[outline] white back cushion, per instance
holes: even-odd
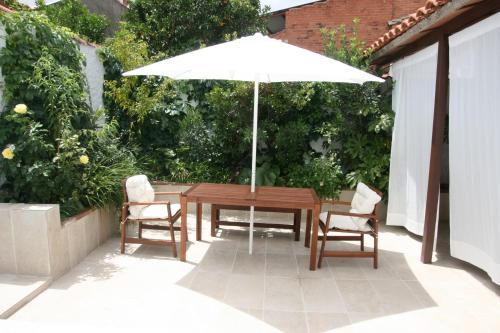
[[[375,205],[381,201],[381,196],[371,189],[366,185],[360,181],[357,186],[356,191],[351,203],[351,208],[350,212],[354,213],[363,214],[370,214],[374,211]]]
[[[364,184],[360,182],[357,186],[356,191],[352,200],[350,212],[360,214],[371,214],[374,210],[376,204],[382,200],[381,196]],[[369,231],[371,227],[367,226],[368,218],[349,216],[331,214],[330,227],[334,227],[345,230],[364,231]],[[320,214],[320,221],[326,222],[328,212],[324,212]]]
[[[154,190],[150,183],[145,175],[134,175],[136,176],[129,177],[126,181],[126,189],[129,202],[150,202],[154,201],[155,197]],[[148,206],[136,205],[138,206],[130,206],[129,209],[131,216],[140,216],[141,210]]]

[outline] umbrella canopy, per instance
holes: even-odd
[[[236,40],[197,50],[164,60],[124,73],[123,76],[138,75],[157,75],[166,76],[177,80],[198,79],[231,80],[259,82],[304,82],[308,81],[341,82],[362,84],[367,81],[383,82],[382,79],[335,60],[257,33],[253,36],[245,37]]]
[[[231,80],[255,82],[254,87],[254,102],[251,192],[255,192],[256,154],[257,148],[258,96],[259,83],[282,82],[340,82],[361,84],[368,81],[383,82],[380,78],[325,56],[262,35],[258,32],[257,34],[190,52],[161,61],[124,73],[123,76],[152,75],[157,75],[169,77],[176,80],[202,79],[219,80]],[[253,234],[254,207],[250,208],[250,218],[249,253],[252,254]]]

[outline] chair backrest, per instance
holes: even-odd
[[[356,191],[351,203],[351,212],[361,214],[370,214],[375,213],[376,207],[382,200],[382,193],[379,191],[368,186],[361,182],[357,186]]]
[[[155,196],[153,188],[149,182],[147,176],[143,175],[135,175],[127,178],[126,183],[126,190],[129,201],[134,202],[149,202],[154,201]]]
[[[150,183],[145,175],[136,175],[128,178],[124,181],[124,197],[130,202],[153,202],[155,198],[154,190]],[[141,211],[145,206],[139,205],[129,206],[130,215],[139,215]]]

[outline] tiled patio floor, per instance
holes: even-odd
[[[256,232],[255,255],[248,255],[247,230],[223,229],[213,240],[209,235],[209,223],[204,221],[204,241],[190,243],[188,250],[188,263],[183,263],[171,257],[171,249],[147,246],[127,245],[127,255],[119,255],[119,238],[112,239],[92,253],[78,266],[52,284],[50,288],[10,318],[8,324],[34,325],[41,327],[52,324],[109,328],[114,331],[155,328],[172,332],[186,331],[253,332],[281,331],[296,332],[500,332],[500,287],[492,284],[484,273],[446,255],[446,241],[439,242],[444,251],[438,253],[438,261],[432,265],[420,264],[420,242],[402,229],[395,227],[383,227],[380,239],[380,268],[373,270],[371,259],[329,259],[322,269],[313,272],[308,270],[309,251],[303,245],[303,231],[300,242],[294,242],[291,232],[272,230],[260,230]],[[283,218],[268,213],[265,218]],[[190,239],[194,241],[194,230],[190,228]],[[344,243],[341,247],[350,247],[355,245]],[[195,219],[190,216],[191,228]]]

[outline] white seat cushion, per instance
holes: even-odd
[[[164,219],[168,218],[168,210],[167,205],[160,204],[162,205],[156,205],[140,206],[143,207],[139,212],[139,215],[134,215],[130,214],[128,218],[131,219]],[[172,216],[174,216],[181,208],[180,204],[171,204],[170,207]]]
[[[366,219],[341,215],[336,215],[332,214],[330,218],[330,223],[329,227],[333,229],[333,227],[346,230],[361,231],[369,231],[370,229]],[[319,215],[321,222],[326,223],[328,212],[323,212]]]

